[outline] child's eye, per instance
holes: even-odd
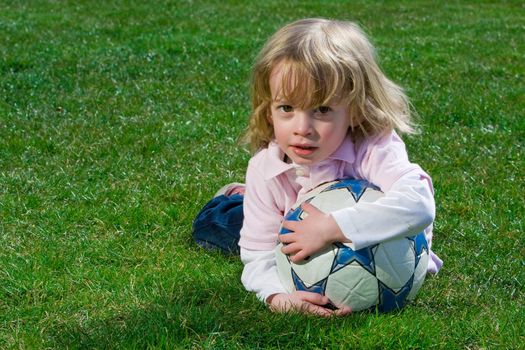
[[[315,110],[318,112],[322,114],[324,114],[328,113],[333,110],[328,106],[320,106]]]
[[[289,105],[281,105],[277,107],[279,108],[278,109],[282,111],[282,112],[289,113],[293,111],[293,107]]]

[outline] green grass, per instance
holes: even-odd
[[[0,1],[0,348],[286,348],[416,348],[467,349],[522,348],[525,340],[524,215],[525,124],[524,120],[525,14],[521,1],[448,2],[442,5],[424,1],[245,2],[244,1],[153,1]],[[236,144],[249,112],[248,79],[253,58],[267,37],[277,28],[296,18],[322,16],[358,21],[376,44],[382,67],[392,79],[404,86],[421,118],[423,134],[405,139],[412,159],[433,175],[437,204],[434,249],[446,263],[439,275],[428,279],[415,303],[394,314],[356,314],[343,319],[319,319],[312,317],[272,314],[240,285],[242,265],[238,259],[202,251],[191,242],[191,220],[219,186],[232,181],[242,181],[249,154]]]

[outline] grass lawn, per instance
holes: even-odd
[[[525,86],[525,9],[521,1],[432,2],[424,1],[197,1],[4,1],[0,1],[0,348],[220,348],[229,349],[364,348],[515,349],[525,347],[525,293],[524,196],[521,187],[525,182]],[[357,21],[371,36],[386,74],[405,88],[421,118],[422,134],[405,139],[411,157],[433,176],[437,203],[434,250],[446,262],[439,276],[428,278],[416,301],[401,311],[388,314],[358,313],[343,319],[320,319],[313,317],[273,314],[242,287],[239,279],[242,267],[239,259],[202,251],[191,242],[191,219],[222,184],[242,180],[250,154],[236,143],[249,114],[248,78],[253,58],[267,37],[286,22],[313,15]]]

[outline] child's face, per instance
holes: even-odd
[[[345,103],[334,103],[311,109],[303,110],[284,100],[280,93],[282,74],[281,68],[278,64],[273,70],[270,79],[270,87],[273,99],[269,119],[273,127],[276,140],[282,151],[295,163],[301,165],[313,165],[328,158],[341,144],[345,138],[350,124],[349,112]]]

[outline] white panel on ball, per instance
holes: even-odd
[[[359,202],[367,203],[371,203],[374,202],[385,195],[383,193],[368,187],[359,199]]]
[[[427,271],[428,265],[428,261],[429,257],[427,251],[423,250],[420,256],[419,261],[414,273],[414,279],[412,288],[407,298],[409,300],[414,300],[425,279]]]
[[[323,192],[318,195],[309,202],[321,210],[325,213],[329,213],[343,208],[355,206],[356,202],[352,196],[347,189],[339,189],[328,192]]]
[[[414,245],[413,241],[406,239],[397,239],[390,241],[384,242],[376,247],[374,254],[376,273],[377,278],[392,289],[397,292],[407,283],[414,273],[415,257],[413,245]]]
[[[289,293],[293,292],[295,289],[290,269],[281,269],[277,268],[278,275],[283,286],[287,291]],[[282,244],[280,243],[275,249],[275,254],[276,262],[277,266],[285,266],[289,265],[289,262],[287,256],[281,252]]]
[[[369,308],[373,305],[376,305],[378,301],[378,288],[377,279],[369,272],[356,262],[354,262],[344,268],[334,273],[329,276],[326,288],[326,295],[329,295],[333,304],[338,305],[345,305],[350,307],[354,311],[360,311]]]
[[[300,263],[296,263],[290,262],[291,267],[304,283],[310,286],[325,278],[330,274],[332,265],[332,261],[334,260],[335,254],[334,249],[327,249],[329,250],[324,250],[312,256],[307,260]]]

